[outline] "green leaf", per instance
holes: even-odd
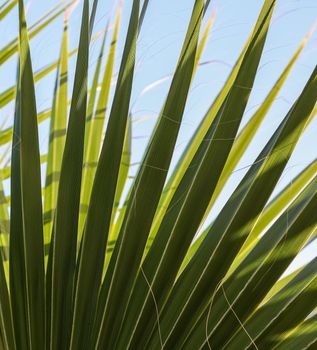
[[[317,160],[315,160],[310,164],[286,187],[284,189],[281,193],[270,202],[259,219],[247,240],[245,244],[245,248],[252,244],[253,241],[257,239],[262,232],[269,226],[283,209],[299,194],[316,174],[317,170]]]
[[[144,310],[142,315],[151,315],[150,334],[154,331],[153,326],[155,326],[155,335],[146,346],[164,346],[165,340],[164,330],[156,332],[156,324],[155,315],[151,310],[153,303],[150,303],[151,293],[155,295],[156,302],[160,310],[170,289],[191,242],[198,228],[218,180],[242,118],[255,77],[264,44],[273,6],[266,3],[262,11],[253,40],[251,40],[240,69],[237,74],[236,79],[217,115],[213,123],[212,123],[179,185],[175,192],[158,232],[143,265],[138,281],[140,285],[136,284],[135,292],[141,289],[140,303],[133,299],[133,305],[140,304]],[[166,346],[174,347],[173,340],[169,339],[170,343]],[[177,318],[177,311],[171,318],[171,322]],[[232,123],[232,114],[235,113],[235,119]],[[173,258],[173,265],[169,264]],[[231,121],[229,128],[227,122]],[[180,302],[180,298],[174,302]],[[195,211],[195,216],[191,215]],[[150,289],[147,284],[151,285]],[[134,312],[138,315],[138,311]]]
[[[219,195],[236,167],[250,144],[268,112],[289,75],[293,67],[297,61],[307,42],[312,32],[309,32],[304,38],[296,51],[273,87],[260,106],[239,134],[233,145],[233,147],[228,157],[220,178],[205,214],[203,221],[205,220]]]
[[[140,15],[139,22],[139,34],[142,27],[145,16],[150,0],[144,0]]]
[[[15,345],[13,325],[11,308],[9,294],[8,289],[8,285],[9,279],[7,265],[5,266],[5,261],[7,261],[9,257],[8,251],[9,245],[9,224],[10,226],[8,207],[7,199],[6,199],[3,187],[2,181],[0,181],[0,241],[1,245],[0,266],[0,293],[1,297],[0,300],[0,332],[2,337],[3,349],[14,349]]]
[[[292,179],[290,183],[266,206],[252,230],[240,252],[236,259],[233,263],[228,273],[228,276],[233,270],[242,260],[254,246],[258,242],[260,235],[264,233],[267,228],[280,214],[303,190],[307,186],[317,173],[317,160],[313,160],[295,179]]]
[[[153,243],[143,263],[130,298],[130,303],[126,315],[126,328],[120,337],[118,347],[124,348],[129,346],[133,348],[142,347],[139,341],[145,341],[148,333],[150,334],[157,323],[157,318],[155,312],[156,307],[160,310],[166,299],[174,282],[175,278],[207,207],[235,138],[253,85],[265,40],[269,20],[268,23],[264,23],[264,31],[260,42],[251,41],[233,87],[229,92],[214,121],[211,125],[173,196]],[[158,333],[158,338],[147,346],[151,347],[163,346],[164,334],[161,340]],[[157,304],[153,305],[153,293]],[[173,342],[167,346],[173,348]],[[234,123],[232,119],[233,113],[235,116]],[[258,50],[253,50],[256,44]],[[128,343],[124,343],[126,337]]]
[[[28,312],[27,308],[25,272],[25,253],[23,235],[23,229],[21,195],[21,185],[20,181],[21,171],[20,152],[17,151],[20,147],[20,135],[21,131],[20,122],[20,92],[18,83],[17,95],[16,99],[12,148],[11,165],[12,169],[11,174],[11,203],[10,226],[10,261],[9,265],[10,273],[10,280],[11,304],[13,315],[15,341],[17,346],[24,350],[28,348],[29,340],[27,321],[27,316]]]
[[[316,347],[317,343],[317,315],[314,315],[306,320],[302,323],[284,339],[280,341],[276,347],[274,347],[274,350],[288,350],[292,349],[301,350],[307,349],[312,350]]]
[[[66,136],[67,114],[68,101],[67,97],[68,85],[68,19],[65,17],[61,50],[59,63],[56,78],[52,112],[50,122],[49,140],[47,160],[46,179],[44,193],[44,243],[46,244],[50,242],[54,212],[56,207],[59,181]]]
[[[317,225],[317,218],[313,216],[317,203],[317,176],[313,181],[284,213],[279,218],[263,237],[250,253],[227,279],[219,289],[215,295],[212,303],[203,319],[199,322],[201,329],[201,333],[206,337],[206,331],[211,343],[216,347],[221,347],[239,325],[237,322],[238,317],[241,323],[254,311],[266,294],[277,281],[306,243]],[[230,307],[228,307],[228,299],[230,302]],[[234,308],[235,314],[231,313]]]
[[[208,36],[210,32],[212,25],[214,21],[215,15],[213,14],[208,21],[198,46],[197,49],[194,68],[192,78],[193,79],[199,66],[200,60],[205,47],[207,42]],[[111,232],[111,237],[109,237],[109,245],[108,250],[111,255],[115,241],[116,241],[119,230],[120,230],[124,215],[126,210],[126,206],[128,202],[128,196],[125,202],[123,207],[120,209],[120,213],[116,222]],[[148,91],[149,87],[151,88],[158,85],[154,83],[144,89],[143,92]],[[152,243],[153,238],[151,236],[148,241],[148,245],[146,251]],[[164,78],[159,82],[165,81],[166,78]]]
[[[237,345],[246,349],[254,347],[254,343],[261,349],[272,349],[285,332],[288,332],[306,318],[316,305],[317,285],[317,277],[316,273],[317,259],[315,259],[310,263],[286,286],[253,314],[245,324],[243,330],[238,331],[232,339],[228,343],[225,349],[236,349]],[[253,340],[251,344],[250,338]]]
[[[165,213],[181,180],[193,159],[208,130],[215,119],[218,112],[225,101],[232,86],[236,78],[243,61],[244,56],[252,38],[254,31],[247,41],[236,63],[219,94],[217,96],[215,100],[210,107],[191,138],[171,174],[162,194],[154,220],[148,242],[148,246],[150,246],[159,228]],[[196,58],[196,65],[199,60]]]
[[[0,132],[0,146],[1,146],[8,143],[12,141],[13,130],[12,126],[1,131]],[[51,109],[49,109],[38,113],[38,123],[40,123],[49,118],[51,114]]]
[[[82,187],[81,192],[81,207],[79,219],[79,234],[81,239],[83,230],[88,209],[91,192],[95,175],[102,142],[103,132],[105,124],[105,120],[113,71],[117,41],[120,24],[121,13],[121,9],[119,7],[112,40],[102,80],[99,96],[97,103],[96,110],[93,114],[92,110],[88,111],[87,115],[86,130],[84,163]],[[97,89],[97,85],[92,87],[92,92],[94,88]]]
[[[289,274],[277,281],[274,285],[266,295],[264,299],[262,300],[261,304],[263,304],[267,302],[270,298],[282,289],[286,285],[300,272],[301,272],[306,265],[303,265],[293,272]]]
[[[95,69],[88,101],[87,108],[86,124],[85,131],[85,146],[84,159],[86,159],[87,148],[87,144],[91,121],[94,111],[98,87],[100,73],[104,51],[109,25],[109,23],[108,22],[105,32],[104,32],[100,51]]]
[[[55,70],[58,65],[58,61],[54,61],[54,62],[40,69],[34,73],[34,81],[35,83],[39,81],[50,73]],[[0,94],[0,108],[4,107],[6,105],[12,101],[15,98],[16,88],[15,86],[12,86]],[[69,57],[73,56],[77,51],[78,50],[74,50],[69,53]],[[1,145],[4,142],[0,139]],[[10,128],[6,130],[13,130]]]
[[[195,66],[193,72],[193,78],[194,78],[199,65],[200,60],[204,50],[206,46],[207,40],[214,22],[215,18],[215,14],[213,13],[210,17],[208,21],[204,31],[201,37],[199,44],[197,48]]]
[[[139,1],[134,1],[128,30],[117,83],[107,128],[92,189],[91,196],[80,252],[74,306],[74,317],[70,349],[85,349],[89,346],[93,347],[91,338],[92,324],[94,320],[104,263],[106,245],[112,213],[113,205],[117,183],[129,109],[131,91],[134,71],[136,44],[138,25]],[[100,102],[106,104],[107,97],[103,93]],[[105,83],[104,89],[107,90],[107,83],[104,79]],[[104,73],[110,79],[109,72]],[[92,125],[90,130],[94,130]],[[92,250],[96,254],[91,254]]]
[[[276,0],[264,0],[260,15],[227,80],[198,126],[174,168],[170,169],[191,85],[200,62],[214,18],[213,13],[201,34],[202,22],[211,1],[196,0],[175,72],[143,88],[139,96],[169,79],[171,85],[141,162],[131,163],[132,120],[131,98],[135,92],[133,84],[139,35],[150,0],[135,0],[129,5],[132,10],[118,76],[113,74],[122,0],[120,0],[112,40],[103,71],[107,29],[92,37],[99,0],[84,0],[79,48],[68,52],[66,24],[59,59],[33,73],[28,40],[39,33],[64,11],[68,18],[77,0],[61,1],[27,30],[22,0],[19,0],[19,37],[0,49],[0,63],[18,54],[17,83],[0,94],[0,108],[9,106],[16,100],[13,126],[8,112],[0,126],[0,145],[4,145],[0,161],[0,350],[53,350],[216,349],[315,349],[317,345],[316,327],[317,289],[316,259],[286,276],[289,266],[317,236],[317,163],[316,158],[271,200],[272,195],[298,142],[317,111],[317,67],[290,110],[222,208],[206,229],[202,231],[201,226],[252,140],[300,54],[310,34],[304,40],[259,108],[239,134],[239,129],[257,72]],[[56,70],[55,87],[52,91],[52,105],[37,113],[34,84]],[[38,124],[49,118],[51,123],[40,126],[41,133],[49,133],[48,154],[42,154],[38,138]],[[103,37],[97,62],[89,62],[89,45],[98,36]],[[1,0],[0,21],[14,8],[15,0]],[[74,75],[72,98],[67,100],[69,86],[65,77]],[[76,68],[69,71],[68,58],[77,54]],[[46,175],[45,185],[41,188],[41,175]],[[137,172],[129,175],[137,164]]]
[[[2,256],[0,256],[0,291],[1,295],[0,304],[0,325],[1,343],[2,349],[8,350],[15,349],[15,342],[13,326],[12,315],[9,293],[6,279]]]
[[[11,174],[11,167],[9,166],[8,166],[4,167],[4,168],[0,170],[0,179],[3,180],[10,178]],[[47,160],[47,156],[45,155],[41,155],[40,157],[40,161],[41,163],[45,163]]]
[[[187,252],[185,257],[179,270],[178,275],[180,275],[193,257],[203,241],[208,233],[212,225],[213,224],[210,224],[204,229],[194,241],[191,245]]]
[[[9,241],[10,221],[8,207],[8,203],[5,195],[2,181],[0,181],[0,238],[1,252],[2,258],[4,261],[8,260],[9,254],[8,248],[9,246]]]
[[[10,255],[10,285],[16,345],[20,349],[29,348],[43,350],[45,341],[44,270],[43,236],[40,163],[35,96],[33,76],[25,17],[23,5],[23,1],[19,0],[19,33],[20,45],[18,84],[18,92],[14,126],[15,134],[12,152],[11,199]]]
[[[279,179],[296,144],[306,124],[309,119],[317,97],[317,67],[312,74],[304,90],[280,125],[277,130],[229,199],[213,224],[197,252],[178,280],[169,298],[170,302],[166,304],[161,319],[161,327],[162,337],[165,333],[165,329],[169,331],[168,335],[179,341],[180,334],[188,334],[184,325],[188,324],[188,332],[193,325],[189,320],[195,320],[206,308],[214,292],[225,276],[230,266],[250,232]]]
[[[127,121],[126,133],[125,136],[122,155],[117,185],[113,211],[112,218],[111,222],[114,223],[114,218],[117,212],[122,195],[125,184],[128,177],[129,167],[130,169],[131,150],[132,134],[131,117],[129,117]],[[114,240],[115,238],[111,236],[111,232],[109,235],[109,240]]]
[[[121,208],[119,210],[119,204],[122,197],[123,190],[125,185],[128,178],[128,174],[130,166],[132,134],[131,122],[131,118],[129,117],[127,126],[122,155],[119,173],[113,210],[111,221],[110,230],[107,245],[106,258],[104,271],[108,266],[113,250],[115,244],[120,230],[124,215],[125,210]],[[124,204],[123,202],[123,207],[126,207],[126,200]],[[117,220],[115,221],[116,216],[118,216]]]
[[[55,212],[52,247],[48,263],[48,271],[52,272],[47,278],[47,296],[51,311],[47,314],[51,316],[47,321],[50,326],[50,349],[68,349],[71,335],[73,286],[76,261],[77,235],[81,180],[83,159],[87,96],[87,83],[89,36],[89,1],[85,0],[83,8],[82,21],[78,54],[76,66],[75,78],[70,110],[68,126],[59,182],[57,205]]]
[[[129,295],[132,286],[142,257],[152,221],[167,174],[183,114],[192,77],[195,61],[203,9],[203,1],[199,0],[195,3],[183,46],[170,89],[148,148],[145,155],[135,182],[118,239],[107,270],[101,293],[99,305],[99,312],[97,316],[96,327],[101,329],[97,338],[97,348],[112,348],[117,340],[118,333],[120,329]]]

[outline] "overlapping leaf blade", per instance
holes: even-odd
[[[57,204],[55,215],[52,241],[48,268],[49,274],[47,278],[47,296],[51,311],[48,315],[52,318],[46,320],[50,326],[50,349],[68,349],[70,340],[72,319],[72,304],[75,267],[76,265],[77,237],[80,194],[83,159],[87,96],[87,83],[89,36],[89,2],[85,0],[83,10],[80,39],[72,98],[69,117],[68,126],[59,182]]]
[[[260,16],[227,81],[195,132],[164,188],[191,83],[195,74],[214,16],[212,15],[198,45],[201,22],[211,1],[196,0],[182,50],[168,95],[146,150],[143,161],[129,189],[126,185],[130,166],[132,118],[130,108],[137,40],[150,1],[133,1],[130,23],[118,78],[115,82],[112,74],[121,7],[121,1],[102,83],[98,85],[106,37],[105,31],[87,103],[89,52],[98,2],[93,0],[89,19],[89,0],[84,0],[84,6],[79,48],[67,53],[66,27],[60,59],[33,74],[23,6],[23,1],[19,0],[20,43],[15,39],[0,51],[0,63],[19,52],[19,66],[17,84],[0,94],[0,109],[16,98],[14,126],[0,131],[0,145],[12,142],[11,164],[4,152],[0,178],[0,246],[0,348],[5,350],[58,349],[208,349],[212,348],[235,349],[315,349],[317,342],[315,333],[316,289],[316,259],[283,278],[283,273],[292,262],[317,235],[315,208],[317,204],[316,159],[311,163],[268,204],[271,195],[299,139],[316,112],[317,67],[291,109],[214,221],[199,235],[200,227],[250,143],[299,56],[309,35],[305,38],[265,100],[240,134],[236,136],[254,81],[275,1],[265,0]],[[53,106],[36,113],[34,84],[57,68]],[[75,1],[58,4],[30,28],[29,37],[33,38]],[[49,153],[40,155],[37,124],[51,117]],[[67,60],[78,51],[72,99],[67,101]],[[116,84],[112,108],[106,124],[105,117],[111,82]],[[17,1],[7,0],[0,7],[0,21],[9,13]],[[46,186],[41,189],[41,163],[47,171]],[[49,255],[45,277],[44,248]],[[65,133],[69,105],[70,114],[66,140]],[[6,181],[10,176],[11,188],[7,193]],[[42,220],[42,202],[44,198],[44,215],[51,213]],[[100,154],[105,125],[106,133]]]
[[[215,18],[213,13],[208,21],[205,29],[202,35],[197,49],[192,78],[193,80],[199,66],[200,60],[206,46],[207,40]],[[115,243],[120,229],[122,224],[128,201],[129,197],[131,193],[130,191],[120,211],[118,218],[113,227],[111,231],[111,237],[109,243],[109,252],[111,256],[113,248]],[[153,237],[149,237],[146,251],[152,243]],[[154,127],[153,133],[156,131]]]
[[[206,218],[215,202],[228,180],[230,176],[238,164],[262,123],[272,105],[275,100],[288,77],[293,67],[297,61],[307,42],[311,32],[309,32],[303,39],[295,53],[281,74],[279,78],[264,100],[243,129],[242,129],[234,143],[223,170],[219,181],[206,211],[205,218]]]
[[[141,166],[132,190],[124,220],[120,230],[119,237],[110,261],[101,293],[101,309],[97,317],[98,327],[104,330],[100,332],[99,345],[106,345],[105,340],[111,335],[107,342],[107,347],[113,347],[120,329],[130,291],[142,257],[151,224],[166,177],[179,129],[194,68],[199,33],[203,9],[203,2],[199,0],[195,3],[185,40],[169,92]],[[165,142],[161,142],[163,135]],[[152,183],[151,187],[145,184]]]
[[[216,346],[220,346],[220,341],[229,337],[237,326],[237,317],[241,322],[254,311],[262,299],[275,283],[293,260],[312,234],[317,224],[317,219],[312,215],[317,203],[317,177],[307,188],[285,212],[280,217],[251,252],[232,274],[223,284],[213,299],[212,304],[199,323],[206,326],[210,342]],[[230,302],[230,307],[228,307],[228,299]],[[221,330],[226,328],[226,333]],[[232,308],[235,312],[233,315]]]
[[[83,170],[83,184],[81,194],[81,207],[79,221],[79,234],[82,234],[88,209],[90,197],[101,148],[106,116],[106,113],[113,71],[115,57],[116,45],[118,37],[118,33],[120,24],[121,8],[119,8],[116,20],[115,27],[105,68],[95,111],[88,109],[87,114],[87,127],[85,141],[84,169]],[[96,94],[97,86],[93,84],[91,94]]]
[[[170,305],[166,306],[165,317],[166,326],[170,334],[175,326],[175,321],[171,314],[177,315],[176,319],[183,317],[185,322],[189,319],[181,315],[183,311],[184,315],[197,314],[205,308],[211,298],[213,293],[221,282],[232,262],[251,230],[273,190],[302,132],[314,106],[316,99],[316,77],[317,69],[315,69],[301,96],[296,102],[277,130],[241,182],[214,222],[197,252],[180,277],[175,287],[175,291],[170,296]],[[165,325],[162,318],[161,325]]]
[[[140,337],[145,341],[144,330],[147,326],[150,332],[156,323],[155,307],[160,310],[172,285],[189,246],[198,228],[207,207],[235,138],[255,77],[264,44],[269,21],[267,20],[260,25],[259,33],[264,27],[260,43],[256,39],[251,42],[232,88],[205,136],[178,187],[175,192],[151,247],[142,266],[130,300],[131,306],[127,313],[127,323],[133,329],[132,334],[135,338]],[[125,347],[122,343],[125,337],[121,336],[119,346]],[[155,295],[156,305],[153,304],[153,294]],[[147,346],[160,346],[153,343]],[[232,114],[236,116],[232,122]],[[135,343],[132,347],[140,346]],[[254,51],[255,45],[259,47]],[[195,216],[190,215],[195,211]],[[227,126],[230,120],[230,127]],[[269,6],[269,11],[273,10]]]
[[[8,247],[9,249],[9,230],[10,220],[8,206],[8,202],[6,197],[5,194],[2,181],[0,181],[0,235],[1,253],[3,260],[8,260],[9,254]]]
[[[158,207],[150,233],[148,246],[150,247],[153,240],[159,228],[165,213],[172,198],[181,180],[198,149],[208,130],[215,119],[231,88],[236,78],[243,61],[244,56],[252,38],[253,33],[248,39],[237,61],[223,87],[210,107],[197,128],[187,145],[175,167],[164,188]]]
[[[316,347],[317,343],[317,315],[314,315],[306,320],[302,323],[289,335],[279,342],[277,346],[273,349],[280,350],[284,350],[295,349],[302,350],[307,349],[312,350]]]
[[[40,162],[38,138],[36,105],[30,52],[29,47],[27,29],[25,18],[23,1],[19,0],[19,53],[18,92],[14,126],[15,130],[15,140],[12,153],[11,201],[10,254],[10,285],[16,343],[18,348],[44,349],[45,341],[45,317],[44,294],[44,261],[41,190]]]
[[[101,282],[108,234],[110,225],[115,194],[126,129],[134,71],[135,57],[139,10],[139,1],[134,1],[127,36],[119,73],[117,87],[115,93],[104,140],[92,189],[90,203],[88,210],[81,246],[78,267],[78,277],[76,285],[74,308],[74,318],[71,342],[71,349],[84,348],[91,345],[91,339],[92,325],[95,315],[98,294]],[[104,101],[106,96],[102,96],[102,104]],[[109,88],[106,80],[105,89]],[[97,143],[94,147],[100,147]],[[107,79],[111,78],[107,74]],[[91,254],[92,250],[96,254]]]
[[[317,260],[315,259],[310,263],[287,285],[264,305],[254,313],[244,326],[252,340],[251,343],[249,336],[247,340],[245,331],[240,331],[230,340],[225,349],[234,349],[237,344],[248,349],[254,344],[258,344],[259,348],[274,348],[277,340],[283,333],[288,331],[306,318],[316,305],[316,286],[317,282],[316,269]]]
[[[317,171],[317,161],[314,160],[295,178],[291,180],[279,194],[266,206],[255,225],[243,246],[238,256],[232,265],[230,270],[232,271],[241,261],[254,246],[270,224],[272,224],[285,208],[287,208],[292,201],[301,193],[314,177]]]
[[[58,187],[63,154],[64,150],[66,134],[67,116],[67,106],[68,102],[67,97],[68,81],[68,20],[66,17],[65,19],[60,59],[56,79],[54,96],[53,97],[53,104],[52,113],[50,121],[50,129],[46,175],[46,179],[44,197],[44,240],[45,244],[49,244],[51,234],[55,208],[57,201]]]

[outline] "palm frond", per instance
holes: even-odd
[[[108,44],[111,18],[101,33],[92,35],[99,1],[83,1],[78,49],[68,49],[69,9],[76,1],[60,2],[28,28],[26,21],[23,0],[7,0],[0,7],[0,20],[4,21],[17,4],[20,16],[18,37],[0,49],[0,65],[18,54],[17,83],[0,93],[0,110],[15,100],[14,121],[6,119],[0,128],[0,145],[4,146],[0,175],[0,349],[58,350],[211,349],[242,350],[246,349],[311,350],[316,349],[317,259],[289,268],[317,236],[317,160],[313,159],[275,195],[275,191],[296,148],[316,114],[317,86],[317,67],[313,70],[306,84],[261,151],[253,149],[257,156],[218,213],[208,223],[215,206],[256,136],[261,133],[261,126],[299,61],[312,31],[305,36],[277,80],[252,116],[244,123],[246,109],[258,72],[277,0],[265,0],[253,29],[227,79],[208,109],[174,167],[173,158],[185,110],[215,16],[205,19],[210,1],[194,0],[184,40],[167,94],[141,161],[136,171],[132,168],[134,119],[131,103],[136,75],[143,72],[136,70],[136,58],[142,26],[152,9],[150,1],[133,0],[122,56],[118,57],[117,43],[120,37],[122,2],[117,7],[112,35]],[[29,41],[63,13],[65,17],[59,59],[33,72]],[[42,81],[54,70],[56,75],[51,104],[38,112],[36,104],[37,82]],[[93,67],[93,79],[88,79],[90,63],[89,45],[101,37],[100,50]],[[49,136],[47,151],[39,145],[39,124],[49,120],[46,132]],[[67,80],[73,72],[68,59],[77,54],[74,82]],[[156,81],[142,91],[154,90],[161,81]],[[116,75],[116,56],[121,62]]]

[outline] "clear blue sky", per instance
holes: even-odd
[[[133,157],[132,162],[137,162],[141,159],[143,151],[163,102],[169,85],[168,81],[139,98],[140,92],[149,84],[173,72],[182,43],[194,0],[151,0],[138,43],[137,62],[133,95]],[[212,0],[204,22],[216,10],[216,17],[202,61],[212,61],[213,63],[200,67],[192,86],[175,153],[175,161],[225,80],[241,49],[254,23],[264,0]],[[317,0],[277,0],[277,4],[255,85],[243,121],[245,123],[268,92],[298,46],[301,40],[317,19]],[[242,168],[251,163],[286,113],[294,100],[298,95],[317,62],[317,33],[314,33],[284,87],[279,97],[275,102],[252,145],[252,146],[237,168]],[[58,57],[62,30],[62,16],[52,24],[30,43],[35,71]],[[296,149],[278,186],[277,191],[284,186],[317,155],[316,137],[317,133],[317,119],[309,127]],[[32,23],[59,1],[55,0],[32,0],[26,1],[28,25]],[[38,111],[51,105],[54,74],[37,84],[37,99]],[[13,11],[0,25],[0,48],[17,35],[17,12]],[[95,32],[102,31],[118,0],[100,0],[96,21]],[[15,83],[16,61],[13,59],[0,68],[0,92]],[[76,48],[78,41],[82,5],[82,0],[72,15],[70,23],[70,48]],[[242,170],[235,173],[218,202],[212,216],[216,214],[246,171]],[[124,0],[123,15],[118,50],[122,52],[127,24],[132,0]],[[41,152],[45,153],[47,142],[47,122],[40,127]],[[91,60],[90,67],[92,73],[100,45],[100,40],[91,45]],[[13,105],[0,111],[1,122],[13,112]],[[304,254],[302,259],[310,259],[316,246]],[[119,65],[120,54],[117,54],[116,71]],[[74,59],[70,64],[70,71],[74,66]],[[13,121],[9,117],[8,125]],[[143,122],[136,122],[140,117]]]

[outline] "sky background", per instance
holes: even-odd
[[[137,61],[132,98],[133,142],[133,152],[132,163],[139,162],[167,93],[170,79],[145,94],[140,94],[148,85],[172,73],[175,68],[185,34],[194,0],[150,0],[149,6],[138,42]],[[204,21],[203,28],[213,12],[217,15],[201,62],[212,62],[200,67],[191,88],[172,164],[176,161],[210,105],[222,86],[237,58],[255,22],[264,0],[212,0]],[[255,83],[242,123],[241,128],[251,116],[270,90],[305,35],[317,20],[317,0],[277,0],[277,3]],[[241,161],[215,206],[209,221],[216,215],[280,122],[302,89],[317,62],[317,33],[314,33],[306,46],[288,80],[267,116],[248,151]],[[34,72],[57,59],[59,55],[63,21],[62,15],[31,42],[31,50]],[[285,186],[307,165],[317,156],[317,117],[307,129],[288,164],[275,193]],[[36,85],[37,103],[38,111],[43,110],[51,105],[55,71]],[[118,0],[100,0],[95,25],[95,33],[104,29],[108,20],[113,23]],[[47,11],[57,4],[57,0],[32,0],[25,2],[27,10],[27,21],[30,26]],[[17,8],[4,21],[0,22],[0,49],[18,34]],[[16,72],[16,56],[0,67],[0,92],[15,84]],[[118,70],[131,8],[132,0],[123,0],[122,24],[119,37],[115,68],[116,73]],[[69,32],[70,49],[77,48],[83,1],[80,1],[70,20]],[[92,76],[101,42],[100,39],[90,45],[90,80]],[[5,126],[12,124],[14,106],[11,104],[0,110],[0,124],[6,120]],[[42,154],[46,153],[48,140],[48,121],[40,125],[40,141]],[[317,243],[303,252],[292,268],[316,256]],[[71,58],[69,66],[71,82],[73,78],[75,58]],[[131,171],[131,176],[137,170],[135,166]]]

